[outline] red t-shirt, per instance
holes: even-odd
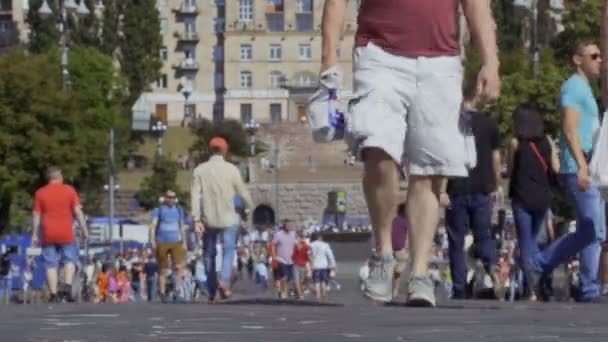
[[[73,225],[73,211],[75,207],[80,205],[79,197],[74,188],[68,185],[60,183],[51,183],[39,189],[35,194],[33,212],[41,215],[42,237],[43,245],[52,244],[65,244],[74,242]]]
[[[293,256],[292,258],[295,266],[300,267],[305,267],[309,260],[309,256],[308,253],[310,248],[309,247],[305,240],[299,240],[294,249]]]
[[[389,1],[369,0],[363,0],[358,14],[358,28],[355,40],[355,46],[364,46],[371,42],[390,53],[410,57],[454,56],[459,54],[459,45],[457,12],[458,0],[393,0]]]
[[[277,270],[279,268],[279,264],[275,257],[272,257],[271,266],[271,267],[273,270]],[[268,252],[268,254],[272,256],[273,252],[273,246],[272,242],[269,242],[267,246]]]

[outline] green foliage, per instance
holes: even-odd
[[[162,66],[159,52],[162,45],[162,38],[160,34],[160,23],[159,14],[156,4],[156,0],[126,0],[124,6],[124,14],[122,18],[122,38],[120,41],[120,49],[121,53],[120,60],[122,69],[129,81],[129,87],[130,99],[129,104],[133,104],[142,92],[150,90],[150,85],[160,77],[159,71]]]
[[[216,136],[223,137],[228,142],[229,148],[229,155],[233,157],[241,158],[249,156],[250,151],[250,147],[247,133],[240,121],[233,119],[226,119],[222,121],[213,122],[206,119],[200,119],[193,130],[197,138],[190,149],[193,156],[197,162],[203,162],[209,158],[208,143],[210,139]],[[259,141],[256,145],[256,154],[264,153],[265,147]]]
[[[175,163],[171,158],[163,157],[158,157],[154,162],[152,175],[144,179],[141,190],[137,192],[135,196],[141,206],[147,209],[151,209],[158,206],[158,200],[167,190],[171,190],[175,191],[179,199],[181,199],[181,204],[185,209],[188,202],[186,194],[182,190],[178,188],[177,181],[177,167]]]
[[[589,40],[599,42],[599,38],[601,23],[601,19],[603,0],[587,0],[585,1],[570,1],[566,2],[567,10],[563,20],[565,28],[561,33],[557,35],[551,44],[558,62],[563,65],[569,65],[572,53],[578,41]]]
[[[4,127],[0,135],[0,207],[0,227],[16,228],[23,227],[30,212],[32,196],[37,187],[44,184],[43,172],[50,165],[59,165],[63,170],[67,182],[74,184],[81,194],[86,211],[94,212],[95,203],[90,199],[96,197],[103,186],[106,174],[107,145],[109,128],[113,126],[124,135],[128,127],[121,107],[125,81],[118,76],[110,58],[92,49],[73,49],[70,54],[72,89],[62,92],[57,50],[52,50],[47,54],[33,55],[21,50],[15,50],[0,56],[0,126]]]
[[[29,41],[28,46],[29,50],[36,53],[41,53],[46,52],[57,45],[59,40],[59,32],[57,29],[56,24],[59,18],[57,15],[59,12],[55,2],[48,2],[54,14],[48,18],[42,19],[38,13],[38,11],[44,0],[30,0],[29,10],[27,14],[27,21],[30,27]]]
[[[73,15],[69,18],[70,36],[71,43],[74,45],[99,48],[101,44],[101,33],[102,23],[99,17],[95,12],[95,0],[83,0],[90,12],[86,17],[76,19]]]
[[[112,55],[120,45],[120,37],[119,33],[121,28],[120,23],[120,17],[123,12],[125,2],[118,0],[104,0],[104,5],[102,26],[101,45],[101,50],[108,55]]]

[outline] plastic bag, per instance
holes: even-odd
[[[589,166],[591,180],[594,186],[598,187],[604,199],[608,199],[608,116],[606,111],[603,116],[602,122],[598,132],[594,146],[590,165]]]
[[[460,120],[461,131],[463,135],[464,141],[465,165],[468,170],[474,169],[477,165],[477,153],[475,139],[473,132],[472,125],[472,118],[470,113],[465,111],[461,113]]]
[[[340,94],[342,77],[337,67],[333,67],[321,73],[320,84],[320,88],[309,98],[307,111],[308,121],[312,129],[313,139],[315,142],[324,143],[330,142],[344,138],[345,122],[345,110],[341,109],[344,99],[340,99]]]

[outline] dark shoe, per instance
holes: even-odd
[[[63,284],[59,292],[59,297],[61,298],[67,302],[72,303],[76,302],[76,300],[73,296],[72,291],[72,287],[71,285]]]
[[[160,299],[162,304],[168,304],[170,301],[169,296],[166,294],[159,294]]]
[[[49,298],[48,299],[48,303],[60,303],[61,301],[61,300],[57,294],[50,294]]]
[[[461,292],[454,292],[451,298],[453,300],[466,300],[467,298],[466,294]]]

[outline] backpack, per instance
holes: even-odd
[[[158,231],[158,228],[161,222],[163,215],[163,206],[165,205],[160,205],[159,208],[157,224],[156,230]],[[184,213],[182,208],[178,205],[176,205],[176,207],[178,210],[179,217],[179,221],[181,224],[184,220]]]

